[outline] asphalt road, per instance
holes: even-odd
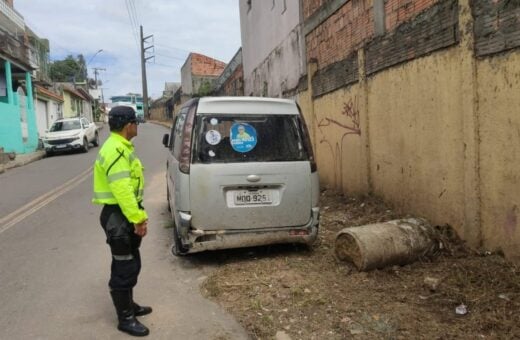
[[[87,153],[67,154],[44,159],[0,174],[0,339],[124,339],[129,337],[116,329],[117,318],[110,298],[107,284],[110,270],[110,255],[98,218],[101,207],[90,204],[92,185],[91,168],[98,150],[94,148]],[[172,242],[169,215],[167,211],[164,168],[167,150],[161,145],[162,135],[168,131],[164,127],[148,123],[139,126],[139,135],[135,139],[136,151],[145,166],[145,206],[150,216],[149,233],[143,241],[141,250],[143,267],[134,295],[136,302],[153,306],[154,313],[139,319],[151,329],[150,339],[247,339],[247,334],[236,321],[215,304],[200,296],[199,286],[217,262],[201,261],[195,255],[180,259],[172,256],[169,250]],[[106,127],[101,134],[103,141],[108,132]]]

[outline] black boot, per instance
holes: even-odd
[[[132,301],[134,313],[135,317],[140,316],[146,315],[152,313],[152,308],[148,306],[141,306],[134,302],[133,297],[133,290],[130,290],[130,294]]]
[[[131,335],[136,336],[147,336],[149,333],[149,329],[138,321],[135,317],[132,304],[131,295],[129,290],[112,290],[111,294],[113,301],[118,317],[119,322],[118,325],[118,329]]]

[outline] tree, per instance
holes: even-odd
[[[78,82],[82,82],[86,80],[87,76],[87,70],[85,61],[84,56],[80,54],[76,57],[69,55],[64,59],[55,61],[51,64],[50,71],[50,76],[52,81],[59,82],[69,82],[73,81]]]

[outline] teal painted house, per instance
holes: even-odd
[[[33,69],[29,60],[29,53],[23,18],[12,7],[12,3],[4,2],[5,6],[0,6],[0,135],[0,147],[6,152],[27,153],[35,151],[38,146],[38,137],[33,96],[33,86],[31,77]]]

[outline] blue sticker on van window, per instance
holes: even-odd
[[[257,143],[257,133],[254,127],[248,124],[244,123],[236,123],[231,126],[230,135],[231,145],[234,150],[238,152],[245,153],[250,151],[254,149]]]

